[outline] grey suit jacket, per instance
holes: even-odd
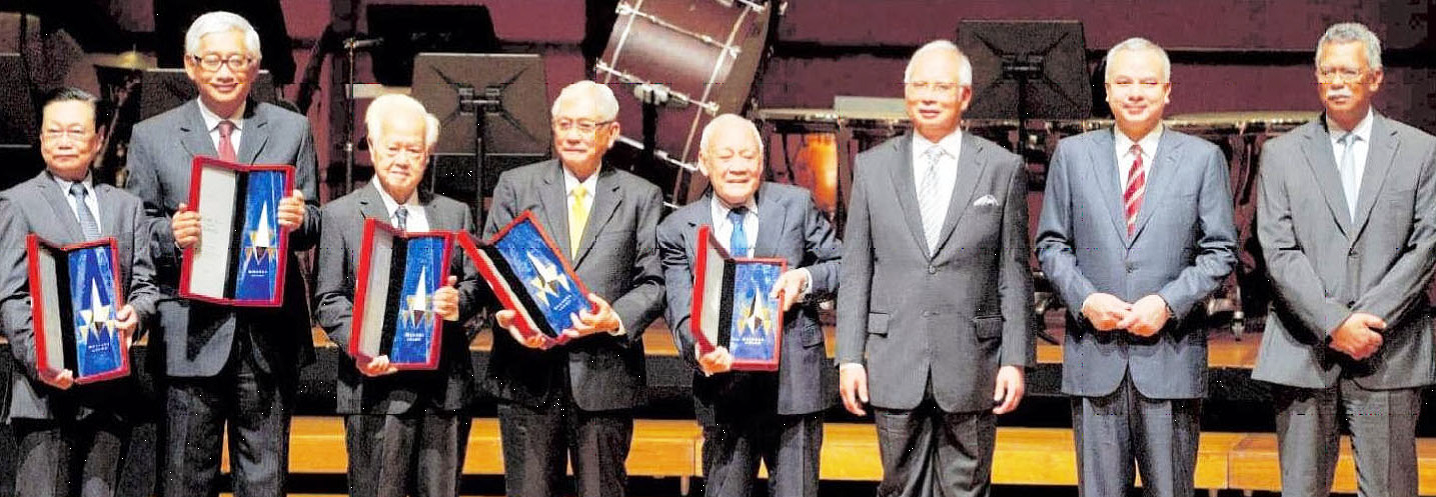
[[[838,291],[841,247],[834,230],[823,213],[815,205],[809,192],[799,187],[764,182],[755,197],[759,220],[758,236],[752,252],[753,256],[785,259],[789,269],[806,268],[812,277],[806,302],[799,303],[784,314],[782,347],[779,370],[775,373],[726,373],[707,377],[695,373],[693,384],[700,418],[718,416],[767,412],[788,415],[818,412],[832,405],[835,398],[833,386],[823,384],[823,368],[829,367],[816,303]],[[690,323],[698,226],[712,224],[711,193],[668,216],[658,228],[658,249],[662,258],[667,296],[666,320],[682,357],[697,369]]]
[[[1366,389],[1414,388],[1436,382],[1431,318],[1425,293],[1436,258],[1436,137],[1376,114],[1354,222],[1348,211],[1324,117],[1267,142],[1260,159],[1257,231],[1275,292],[1253,378],[1308,389],[1334,386],[1340,378],[1349,378]],[[1367,312],[1387,321],[1381,348],[1371,357],[1359,362],[1326,346],[1329,334],[1353,312]]]
[[[1003,365],[1027,366],[1035,356],[1031,314],[1033,299],[1029,257],[1026,172],[1021,158],[990,142],[963,132],[956,184],[934,256],[930,257],[921,224],[911,162],[912,135],[897,137],[858,155],[844,239],[844,251],[838,307],[838,363],[866,363],[871,405],[889,409],[912,409],[922,401],[927,383],[938,406],[947,413],[991,410],[996,371]],[[976,201],[990,195],[996,202],[977,205]]]
[[[1103,396],[1114,392],[1129,371],[1135,386],[1145,397],[1163,399],[1203,398],[1206,393],[1207,334],[1201,318],[1186,319],[1201,308],[1197,305],[1220,285],[1235,265],[1236,234],[1226,161],[1220,150],[1209,142],[1169,129],[1163,132],[1154,155],[1134,235],[1128,236],[1112,128],[1063,139],[1058,145],[1050,165],[1035,249],[1045,274],[1068,308],[1064,345],[1063,391],[1073,396]],[[1152,337],[1140,337],[1122,331],[1098,332],[1081,314],[1082,303],[1093,293],[1108,293],[1130,303],[1151,294],[1162,296],[1174,314],[1165,327]]]
[[[32,232],[51,243],[68,244],[83,242],[85,238],[73,211],[70,198],[46,171],[0,194],[0,273],[0,322],[21,374],[13,377],[10,403],[7,418],[51,419],[85,415],[93,409],[102,409],[124,415],[133,399],[134,386],[132,377],[90,385],[78,385],[67,391],[60,391],[41,382],[37,376],[25,237]],[[95,184],[93,188],[99,210],[101,236],[116,238],[120,265],[120,284],[126,293],[126,300],[135,310],[141,323],[133,339],[137,340],[154,320],[158,291],[153,283],[154,271],[148,251],[148,240],[139,228],[145,224],[140,199],[109,185]],[[131,368],[136,369],[142,366],[133,362]]]
[[[477,330],[475,326],[466,331],[463,324],[479,310],[480,295],[478,273],[473,264],[465,261],[456,241],[452,249],[451,274],[458,277],[460,320],[443,323],[439,367],[433,371],[404,371],[377,378],[366,377],[358,371],[349,352],[354,292],[360,260],[365,219],[372,218],[388,223],[390,217],[377,189],[372,183],[327,204],[321,209],[322,233],[319,247],[315,313],[317,321],[343,354],[338,368],[337,411],[342,414],[401,414],[415,408],[454,411],[466,406],[474,380],[468,346]],[[453,231],[471,233],[476,229],[468,206],[451,199],[420,192],[420,199],[431,231]]]
[[[655,233],[661,210],[661,192],[656,186],[634,175],[605,166],[600,169],[592,205],[581,241],[568,239],[568,204],[561,164],[553,159],[509,170],[499,176],[484,233],[489,238],[525,210],[531,210],[563,251],[569,251],[572,243],[578,243],[578,254],[573,263],[577,274],[590,291],[609,301],[626,329],[626,336],[597,335],[586,337],[546,351],[524,348],[503,331],[495,333],[493,351],[482,385],[498,398],[536,408],[554,399],[561,388],[569,388],[576,405],[583,410],[596,411],[633,408],[646,402],[646,373],[641,336],[650,323],[660,315],[665,298],[660,263],[655,246]]]
[[[308,297],[296,253],[306,251],[318,242],[319,224],[316,159],[310,127],[305,117],[270,104],[248,101],[242,138],[237,154],[238,162],[252,164],[282,164],[294,166],[296,188],[303,193],[308,204],[304,224],[291,232],[282,308],[235,308],[178,298],[181,252],[175,246],[169,220],[180,203],[188,202],[192,160],[195,155],[218,156],[195,100],[134,125],[127,163],[127,189],[142,199],[148,219],[148,237],[162,297],[158,305],[161,332],[158,337],[165,352],[167,375],[179,377],[206,377],[216,375],[227,362],[237,331],[249,333],[254,343],[253,352],[258,368],[278,373],[282,380],[294,379],[299,367],[313,360]]]

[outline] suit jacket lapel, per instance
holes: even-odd
[[[113,199],[115,192],[112,186],[103,184],[94,186],[100,218],[100,222],[101,236],[117,236],[125,234],[115,231],[123,224],[120,212],[116,209],[112,208],[114,204]]]
[[[700,208],[695,208],[686,214],[688,229],[681,235],[685,242],[685,249],[689,263],[696,264],[697,256],[696,252],[698,243],[697,234],[697,228],[701,225],[708,225],[711,229],[714,223],[711,213],[711,206],[712,196],[711,191],[702,196],[695,204]],[[697,269],[695,266],[690,269],[696,273]]]
[[[269,135],[269,131],[267,127],[267,113],[260,111],[259,103],[251,100],[247,104],[244,125],[242,132],[240,147],[237,153],[237,158],[240,163],[253,164],[267,142]]]
[[[437,211],[434,194],[428,192],[421,188],[417,188],[414,194],[418,196],[418,200],[424,211],[428,225],[428,231],[437,231],[444,230],[453,231],[462,230],[461,221],[455,218],[451,223],[450,218],[445,215],[449,213]]]
[[[83,232],[73,210],[72,210],[68,193],[61,191],[59,185],[49,176],[48,172],[42,172],[39,177],[40,181],[35,182],[36,187],[50,206],[56,218],[63,227],[70,240],[46,240],[52,243],[67,244],[85,240]]]
[[[1322,193],[1331,212],[1343,234],[1349,237],[1352,232],[1350,215],[1347,206],[1328,132],[1324,124],[1324,115],[1306,131],[1306,143],[1301,147],[1307,163]]]
[[[361,193],[356,199],[360,205],[360,212],[363,218],[372,218],[387,224],[391,223],[390,217],[381,197],[376,187],[370,182],[360,189]]]
[[[1373,124],[1367,157],[1358,196],[1358,204],[1354,226],[1354,235],[1349,239],[1353,243],[1361,235],[1389,172],[1400,142],[1394,128],[1388,125],[1384,117],[1376,113],[1373,117]]]
[[[912,153],[913,134],[909,134],[904,136],[896,142],[896,164],[889,168],[891,175],[891,182],[895,190],[895,194],[903,213],[903,219],[907,224],[918,246],[923,248],[927,254],[933,253],[927,245],[918,206],[915,181],[913,176]]]
[[[1095,135],[1095,146],[1089,151],[1090,155],[1089,166],[1092,170],[1088,173],[1096,179],[1101,190],[1101,198],[1106,199],[1106,205],[1113,228],[1120,239],[1130,247],[1130,240],[1125,229],[1125,215],[1123,207],[1123,194],[1115,151],[1115,127],[1104,132]]]
[[[982,176],[986,167],[986,163],[977,160],[982,144],[969,133],[962,133],[962,144],[958,159],[956,181],[953,188],[949,205],[938,240],[938,246],[931,252],[935,254],[941,250],[952,235],[958,223],[967,210],[979,180]]]
[[[769,192],[770,188],[766,182],[761,184],[757,193],[756,202],[759,219],[757,237],[752,253],[752,257],[774,257],[779,235],[786,232],[785,220],[786,216],[786,210]]]
[[[1174,131],[1168,129],[1162,135],[1152,160],[1152,166],[1148,167],[1146,184],[1142,202],[1132,236],[1126,240],[1129,247],[1141,233],[1144,227],[1166,198],[1171,184],[1178,175],[1176,169],[1181,163],[1176,159],[1181,155],[1180,148],[1173,135]]]
[[[574,262],[576,266],[592,248],[595,240],[614,213],[621,202],[623,196],[618,183],[613,176],[615,172],[611,166],[605,165],[600,170],[596,184],[592,206],[589,213]]]
[[[539,190],[540,202],[543,208],[542,219],[545,229],[566,256],[572,253],[569,237],[567,217],[568,208],[566,187],[564,183],[562,165],[558,160],[551,160],[550,165],[550,170],[542,176],[543,185]],[[572,263],[577,267],[577,260]]]
[[[196,100],[191,102],[185,113],[185,119],[180,123],[181,141],[187,152],[193,156],[199,156],[218,157],[218,152],[200,113],[199,102]]]

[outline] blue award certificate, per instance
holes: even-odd
[[[128,375],[128,347],[118,331],[116,315],[124,304],[118,283],[117,248],[114,239],[107,238],[91,242],[60,247],[47,243],[32,234],[27,241],[27,250],[38,368],[43,374],[53,375],[69,369],[78,383],[87,383]]]
[[[592,310],[587,298],[588,290],[576,276],[569,263],[530,212],[526,211],[487,242],[477,243],[461,236],[461,243],[477,264],[482,275],[507,309],[514,310],[518,316],[514,325],[525,335],[540,334],[549,340],[549,346],[563,342],[562,331],[572,327],[580,311]]]
[[[253,165],[237,164],[201,156],[194,159],[190,187],[189,204],[201,218],[199,242],[184,249],[179,292],[182,297],[230,306],[277,307],[283,304],[284,274],[288,259],[288,230],[279,225],[279,205],[293,188],[293,168],[289,166]]]
[[[713,236],[711,227],[699,226],[694,275],[693,303],[690,317],[690,330],[702,354],[724,346],[734,358],[733,369],[751,371],[777,371],[780,363],[783,318],[778,299],[771,296],[778,279],[786,270],[786,260],[765,258],[731,258]]]
[[[285,175],[279,171],[255,171],[247,174],[243,214],[244,221],[239,239],[240,258],[235,275],[234,300],[267,301],[274,299],[278,289],[278,268],[281,255],[278,250],[278,205],[286,193]]]
[[[405,232],[373,219],[367,219],[365,225],[356,282],[349,355],[364,361],[385,355],[396,369],[436,369],[438,365],[442,335],[442,319],[434,312],[433,297],[448,277],[453,235],[448,232]]]

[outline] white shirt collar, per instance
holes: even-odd
[[[1331,138],[1334,142],[1338,140],[1349,131],[1353,133],[1363,142],[1370,143],[1371,136],[1374,120],[1374,109],[1369,108],[1367,114],[1356,126],[1353,130],[1347,130],[1343,129],[1334,121],[1327,117],[1326,122]]]
[[[581,184],[585,187],[588,199],[592,199],[596,191],[597,180],[603,168],[601,164],[589,177],[580,182],[575,175],[566,167],[560,164],[563,173],[565,188],[565,193],[568,197],[576,187]]]
[[[711,213],[715,222],[722,220],[726,220],[728,215],[733,209],[725,205],[723,201],[715,194],[711,196]],[[747,210],[749,214],[756,216],[758,212],[756,201],[756,191],[743,205]]]
[[[69,189],[75,182],[64,179],[59,176],[47,171],[47,174],[60,186],[62,193],[69,196]],[[84,186],[88,194],[93,197],[94,191],[92,177],[88,172],[84,179],[79,182]]]
[[[960,152],[962,132],[960,128],[952,133],[942,138],[936,144],[930,141],[918,133],[913,133],[913,145],[914,157],[923,157],[929,149],[935,146],[939,147],[955,160]]]
[[[1116,146],[1118,157],[1125,156],[1129,151],[1134,143],[1138,144],[1141,148],[1142,152],[1149,157],[1154,156],[1164,130],[1164,125],[1159,124],[1156,127],[1140,140],[1135,142],[1119,129],[1114,126],[1113,131],[1115,136]]]
[[[386,212],[392,219],[394,213],[400,204],[387,192],[376,177],[371,179],[371,183],[378,193],[385,206]],[[403,205],[411,214],[423,208],[418,201],[419,193],[416,188],[416,191],[410,195],[408,199]]]
[[[228,117],[222,117],[213,112],[201,101],[197,99],[196,101],[200,110],[201,116],[206,126],[206,130],[210,131],[214,131],[220,122],[227,119],[233,123],[236,130],[241,130],[243,127],[243,117],[247,106],[247,102],[242,102],[233,115]]]

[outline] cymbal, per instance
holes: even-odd
[[[154,56],[134,51],[113,54],[107,53],[94,53],[87,56],[92,65],[99,67],[132,70],[143,70],[154,68],[156,64]]]

